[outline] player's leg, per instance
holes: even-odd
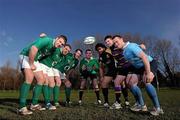
[[[30,68],[28,61],[29,58],[25,56],[20,55],[20,62],[22,71],[25,78],[25,80],[21,86],[20,89],[19,104],[21,105],[19,106],[20,108],[18,112],[23,115],[33,114],[32,113],[32,112],[27,109],[26,105],[26,101],[30,88],[32,82],[34,78],[34,74],[32,70]]]
[[[143,78],[143,79],[145,86],[147,92],[149,96],[152,101],[154,106],[154,110],[150,112],[151,114],[156,116],[160,114],[163,114],[164,113],[160,106],[159,100],[157,94],[155,87],[150,83],[154,80],[154,79],[147,81],[145,72]],[[151,70],[154,77],[157,71],[157,64],[155,60],[153,60],[150,64]]]
[[[53,89],[53,95],[54,105],[57,107],[59,107],[59,102],[60,92],[61,80],[60,76],[56,76],[54,77],[55,81],[55,85]]]
[[[44,74],[45,79],[45,83],[44,83],[43,87],[42,91],[43,89],[43,94],[45,102],[45,104],[49,103],[50,101],[49,94],[49,90],[48,83],[49,85],[48,75],[46,74]]]
[[[55,84],[55,79],[53,75],[54,74],[48,74],[48,99],[46,103],[46,109],[49,110],[56,110],[56,106],[54,106],[51,104],[51,100],[53,92],[53,91]],[[50,73],[50,72],[49,71],[49,73]]]
[[[138,100],[138,104],[134,106],[131,107],[131,110],[134,111],[147,111],[147,108],[144,102],[143,96],[141,90],[137,84],[138,84],[138,76],[136,74],[132,74],[130,77],[129,81],[128,82],[128,86],[129,86],[132,93],[136,99],[137,102]],[[126,76],[129,77],[129,76],[130,75]]]
[[[54,104],[57,108],[59,105],[59,100],[60,92],[60,88],[62,81],[61,80],[61,76],[62,76],[58,70],[53,68],[54,73],[55,85],[53,90],[53,94]]]
[[[41,68],[42,67],[45,80],[45,82],[44,82],[42,90],[45,102],[45,104],[46,106],[49,102],[50,104],[50,94],[49,83],[50,79],[53,79],[50,77],[49,76],[50,72],[52,74],[51,72],[51,68],[50,68],[47,66],[43,64],[41,64]],[[53,76],[53,75],[50,76],[54,77]]]
[[[109,84],[113,79],[113,77],[108,76],[104,76],[102,82],[101,80],[101,85],[102,91],[104,98],[104,105],[105,107],[109,107],[108,93],[108,90]]]
[[[31,69],[25,69],[27,68],[23,69],[24,77],[25,75],[25,80],[23,84],[21,85],[20,92],[19,100],[20,106],[20,111],[19,109],[20,114],[26,115],[31,114],[33,113],[30,111],[29,112],[27,108],[26,107],[26,101],[30,88],[31,84],[33,80],[34,76],[33,71],[32,73]]]
[[[38,102],[38,100],[42,92],[42,88],[45,81],[45,80],[44,76],[43,71],[41,66],[38,62],[35,64],[37,68],[36,67],[36,71],[34,71],[34,75],[37,81],[37,84],[36,84],[33,92],[32,105],[37,106],[39,107]]]
[[[94,76],[90,78],[93,80],[93,85],[94,91],[96,95],[97,100],[97,104],[101,104],[102,103],[100,99],[100,95],[99,90],[100,92],[99,88],[98,81],[96,76]]]
[[[68,105],[70,101],[71,89],[72,85],[70,81],[67,79],[66,79],[63,81],[65,85],[65,92],[66,98],[66,102]]]
[[[128,90],[127,86],[125,82],[125,80],[121,83],[122,93],[125,100],[125,106],[129,106],[130,105],[128,97]]]
[[[79,102],[78,100],[80,106],[82,104],[82,100],[84,91],[86,84],[86,79],[83,77],[82,76],[80,80],[80,84],[79,97]]]
[[[116,100],[114,104],[112,105],[112,109],[118,109],[122,108],[120,99],[121,95],[121,89],[122,91],[121,84],[122,82],[125,78],[125,76],[121,75],[117,75],[114,81],[114,87]]]
[[[129,88],[131,92],[132,92],[130,88],[131,88],[132,85],[137,84],[138,84],[138,82],[139,76],[135,77],[138,78],[138,79],[131,80],[133,76],[134,75],[136,75],[131,73],[129,74],[128,74],[125,81],[126,81],[127,88]],[[135,102],[134,106],[135,106],[139,105],[138,98],[136,94],[133,94],[134,98],[135,98]]]

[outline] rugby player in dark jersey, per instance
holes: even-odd
[[[128,106],[129,106],[128,95],[128,90],[125,84],[125,80],[128,73],[128,67],[132,66],[131,65],[127,60],[125,60],[122,53],[123,53],[123,50],[121,49],[116,48],[114,45],[112,38],[113,37],[109,35],[107,36],[106,36],[104,40],[106,44],[109,48],[112,55],[115,60],[116,66],[116,77],[114,81],[115,88],[114,86],[115,92],[116,100],[114,104],[113,103],[112,108],[117,109],[122,108],[120,100],[121,92],[121,90],[125,99],[125,105]]]
[[[112,55],[106,51],[106,47],[105,45],[101,43],[97,43],[95,47],[96,51],[98,51],[99,55],[99,62],[100,66],[99,71],[100,69],[99,73],[100,71],[100,79],[102,91],[104,98],[104,107],[109,107],[108,92],[109,83],[111,82],[116,75],[115,67],[115,63],[114,59]]]

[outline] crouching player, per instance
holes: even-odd
[[[53,94],[54,103],[57,108],[59,106],[59,102],[60,90],[61,82],[63,82],[65,84],[66,88],[67,90],[67,88],[71,88],[71,85],[69,81],[67,80],[66,79],[66,78],[63,71],[64,71],[64,68],[66,64],[67,59],[66,61],[66,59],[68,55],[71,50],[71,46],[69,44],[65,44],[64,47],[61,52],[57,55],[55,56],[59,56],[58,58],[60,59],[56,59],[53,64],[52,69],[54,76],[55,86],[52,92]]]
[[[43,69],[43,73],[45,78],[45,82],[43,86],[43,92],[45,103],[45,105],[46,109],[50,110],[54,110],[57,108],[50,103],[52,94],[55,91],[53,90],[59,91],[55,89],[57,88],[58,90],[61,84],[61,80],[60,79],[56,79],[60,77],[59,73],[54,71],[53,67],[57,61],[61,60],[62,59],[61,56],[62,52],[61,54],[62,49],[56,49],[51,55],[45,58],[40,60],[41,65]],[[56,100],[57,99],[53,100],[56,101]]]
[[[137,73],[144,76],[143,79],[145,86],[146,90],[154,105],[154,110],[150,112],[151,114],[156,116],[160,114],[163,114],[163,110],[161,109],[157,94],[155,88],[151,83],[157,70],[157,64],[155,60],[150,56],[146,55],[141,48],[137,44],[128,42],[124,42],[123,38],[121,36],[117,35],[116,34],[113,38],[116,47],[117,47],[124,50],[123,53],[124,57],[130,62],[132,63],[132,64],[136,69]],[[133,108],[131,108],[131,110],[136,111],[140,111],[145,105],[144,101],[142,97],[142,93],[140,89],[137,85],[137,83],[134,84],[130,86],[132,87],[130,88],[134,96],[137,96],[138,100],[139,102],[140,100],[140,105],[136,106]]]
[[[26,98],[28,94],[30,87],[34,77],[34,75],[37,81],[37,85],[35,86],[33,98],[31,108],[35,109],[36,108],[40,109],[41,107],[38,103],[38,99],[41,93],[43,82],[44,84],[44,79],[43,72],[40,65],[38,60],[42,58],[42,57],[49,56],[55,48],[62,47],[62,46],[67,40],[65,36],[63,35],[59,35],[61,36],[55,37],[57,38],[53,40],[53,39],[46,37],[40,38],[38,39],[26,48],[20,53],[20,60],[22,67],[23,72],[25,76],[25,81],[22,85],[20,91],[20,108],[19,113],[23,115],[33,114],[32,113],[32,112],[27,109],[26,104]]]
[[[62,62],[58,64],[54,67],[57,69],[58,69],[61,77],[62,82],[65,84],[65,88],[66,102],[66,106],[68,106],[72,103],[70,101],[71,89],[72,85],[70,80],[69,78],[69,74],[70,70],[75,68],[78,65],[79,61],[79,60],[82,54],[82,50],[80,49],[76,49],[74,54],[68,52],[68,54],[66,51],[66,54],[64,48],[63,50],[63,55],[67,55],[63,58],[65,59],[61,61]],[[70,47],[69,48],[70,50]]]

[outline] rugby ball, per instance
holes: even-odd
[[[87,45],[95,43],[96,40],[95,37],[91,36],[87,37],[86,37],[83,42],[85,42],[83,43]]]

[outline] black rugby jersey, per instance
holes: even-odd
[[[111,69],[115,68],[115,62],[113,56],[109,53],[104,51],[99,57],[99,62],[103,64],[106,68],[110,68]]]

